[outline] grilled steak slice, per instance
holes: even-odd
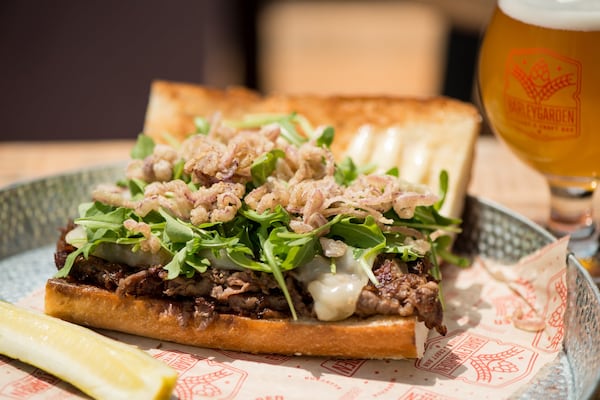
[[[380,285],[376,286],[369,282],[362,291],[358,301],[355,313],[360,316],[367,316],[380,314],[389,315],[394,314],[404,316],[416,315],[430,329],[434,328],[441,334],[446,334],[446,328],[443,324],[443,309],[438,297],[439,289],[438,283],[429,275],[425,273],[418,274],[410,271],[427,271],[428,269],[423,262],[410,266],[388,257],[381,257],[375,264],[373,271]]]

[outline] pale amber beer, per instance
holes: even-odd
[[[499,0],[483,41],[479,60],[479,91],[485,112],[493,129],[523,161],[552,180],[561,177],[575,178],[583,186],[595,186],[600,173],[600,2],[595,0]]]

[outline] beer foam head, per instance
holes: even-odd
[[[503,12],[513,18],[532,25],[536,25],[552,29],[557,29],[587,31],[595,31],[600,30],[600,1],[596,0],[499,0],[498,3]]]

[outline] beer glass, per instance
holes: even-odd
[[[570,235],[570,248],[576,255],[592,264],[598,259],[598,230],[593,217],[593,196],[600,177],[600,2],[596,0],[498,0],[496,8],[483,37],[478,64],[478,86],[480,98],[488,121],[493,131],[519,158],[546,178],[550,189],[550,215],[547,228],[557,236]]]

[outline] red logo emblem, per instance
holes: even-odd
[[[354,375],[360,368],[365,362],[365,360],[342,360],[344,359],[336,360],[330,360],[324,361],[321,365],[323,368],[335,373],[343,376],[350,377]]]
[[[175,391],[178,398],[182,400],[189,400],[198,398],[213,399],[232,399],[236,397],[241,387],[247,376],[246,372],[225,364],[224,364],[207,359],[200,363],[202,370],[200,371],[195,370],[193,374],[181,376]]]
[[[196,366],[201,359],[191,354],[186,353],[178,351],[160,351],[152,355],[153,357],[165,363],[175,369],[180,375],[190,370]]]
[[[519,130],[534,138],[550,140],[561,139],[579,136],[580,132],[580,115],[581,63],[577,61],[558,54],[548,49],[517,49],[510,52],[507,60],[505,72],[504,102],[507,119],[518,126]]]
[[[531,371],[532,365],[537,358],[538,354],[528,349],[515,344],[500,342],[493,339],[466,332],[459,331],[451,335],[430,340],[427,344],[425,356],[416,362],[415,366],[419,369],[429,371],[452,379],[461,380],[467,383],[491,387],[502,387],[525,378]]]
[[[55,385],[59,383],[61,380],[40,369],[35,368],[31,373],[11,383],[0,389],[0,397],[10,399],[20,399],[34,397],[52,391]]]
[[[209,399],[232,399],[237,396],[242,385],[247,377],[247,372],[224,363],[220,363],[213,360],[174,350],[162,350],[153,354],[153,357],[164,362],[177,370],[179,377],[175,392],[177,396],[180,400],[189,400],[198,398]]]

